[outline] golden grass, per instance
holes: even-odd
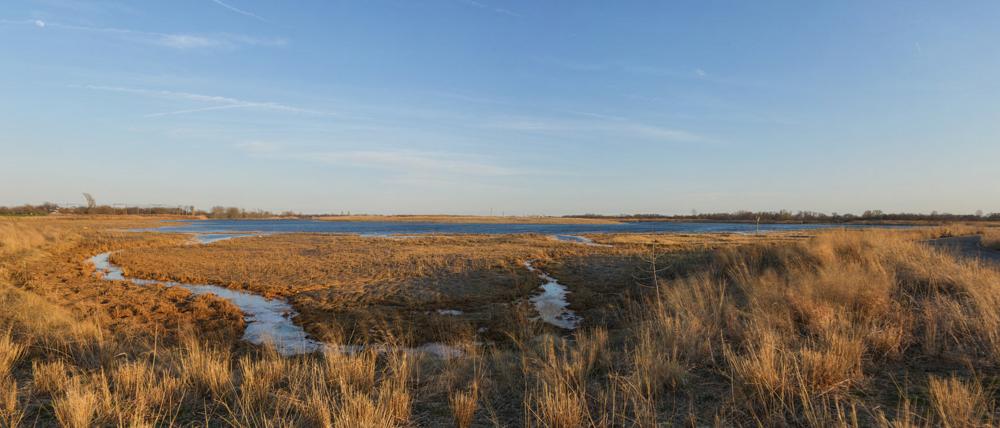
[[[946,379],[931,377],[929,381],[929,391],[932,408],[936,417],[936,422],[946,427],[965,427],[988,426],[993,425],[990,414],[992,405],[990,398],[979,383],[975,381],[969,382],[953,377]]]
[[[1000,270],[926,246],[925,239],[978,232],[966,227],[904,231],[825,231],[812,238],[733,241],[708,236],[699,247],[696,238],[634,237],[609,249],[553,242],[542,237],[456,237],[393,241],[344,237],[269,237],[261,242],[279,245],[293,267],[264,266],[277,255],[253,238],[181,250],[181,237],[134,236],[109,230],[126,222],[53,220],[8,222],[0,259],[0,406],[0,425],[129,426],[483,426],[644,426],[667,425],[774,426],[989,426],[997,420],[994,386],[1000,377]],[[574,334],[542,330],[511,306],[505,341],[473,333],[462,336],[467,355],[446,361],[412,355],[398,348],[284,357],[272,350],[241,343],[231,324],[207,322],[227,313],[187,294],[95,280],[80,260],[99,249],[162,248],[171,264],[188,254],[249,258],[246,283],[263,285],[298,275],[324,281],[341,272],[399,286],[423,280],[426,290],[441,279],[467,278],[474,292],[495,293],[481,305],[499,305],[498,296],[523,296],[488,287],[521,282],[528,292],[539,283],[518,264],[528,256],[572,287],[571,302],[582,310],[589,324]],[[365,298],[426,310],[435,306],[415,298],[390,300],[375,294]],[[331,341],[351,336],[350,325],[329,324]],[[351,267],[321,265],[358,256]],[[438,302],[457,303],[454,295],[446,293]],[[414,342],[413,335],[391,343]],[[373,288],[373,293],[400,288]]]
[[[0,378],[0,426],[7,427],[14,427],[19,426],[24,419],[25,415],[25,411],[22,404],[22,399],[19,397],[20,393],[16,380],[9,376]]]
[[[54,400],[52,404],[53,410],[60,425],[70,428],[84,428],[91,427],[94,423],[95,416],[98,410],[99,401],[99,396],[90,386],[83,383],[77,378],[66,389],[65,393]]]
[[[137,248],[116,253],[111,258],[132,276],[192,283],[209,283],[287,298],[300,314],[298,319],[311,335],[333,342],[345,336],[351,341],[363,342],[369,339],[369,331],[389,330],[393,336],[416,336],[416,341],[441,341],[482,327],[501,335],[511,315],[502,304],[533,295],[541,281],[523,267],[524,260],[536,260],[573,287],[573,308],[582,312],[609,302],[607,294],[620,297],[623,283],[630,283],[650,245],[656,245],[661,252],[681,253],[758,242],[781,242],[803,238],[784,235],[712,235],[700,238],[694,236],[646,235],[631,242],[617,242],[614,247],[589,246],[556,241],[541,235],[486,236],[482,235],[424,236],[391,239],[340,235],[296,234],[234,239],[203,246],[180,245]],[[453,318],[437,314],[437,310],[461,310],[464,314]],[[341,325],[353,326],[350,331],[341,331]],[[607,239],[625,239],[610,235]]]
[[[450,393],[448,398],[450,407],[453,415],[455,426],[459,428],[467,428],[471,426],[474,420],[478,405],[479,395],[479,386],[478,381],[474,381],[466,390],[457,390]]]
[[[51,362],[35,361],[32,362],[32,370],[33,390],[38,393],[54,396],[64,391],[70,380],[69,366],[62,360],[56,360]]]
[[[985,229],[983,233],[981,244],[986,248],[993,250],[1000,251],[1000,228],[993,228]]]

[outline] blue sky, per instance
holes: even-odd
[[[629,213],[791,209],[831,212],[892,211],[1000,212],[1000,2],[866,1],[821,2],[398,0],[283,1],[243,0],[108,1],[3,0],[0,17],[0,204],[83,201],[80,192],[91,192],[101,203],[227,205],[264,209],[328,212],[507,214]]]

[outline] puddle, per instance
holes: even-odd
[[[551,235],[551,237],[559,241],[576,243],[585,245],[605,247],[611,247],[611,245],[603,244],[599,244],[595,242],[589,238],[583,236],[575,235],[571,235],[558,234],[554,235]]]
[[[89,259],[102,279],[112,281],[128,281],[138,285],[160,285],[168,287],[179,287],[189,290],[195,295],[212,294],[232,302],[243,312],[246,326],[242,340],[258,345],[271,344],[282,356],[311,353],[318,351],[355,353],[365,349],[376,349],[380,352],[398,351],[414,354],[426,354],[445,359],[455,358],[464,354],[460,349],[440,343],[428,343],[417,347],[407,348],[391,348],[384,345],[335,345],[325,344],[309,338],[303,329],[291,321],[297,314],[290,304],[280,299],[269,299],[250,293],[212,285],[190,284],[168,281],[129,278],[125,277],[123,270],[110,262],[110,251],[93,256]]]
[[[575,329],[583,319],[568,308],[569,304],[566,298],[568,292],[565,286],[561,284],[555,279],[532,265],[532,261],[528,261],[524,263],[528,270],[535,273],[546,282],[541,287],[541,292],[530,299],[539,314],[540,319],[552,325],[565,329]]]
[[[357,236],[364,238],[375,238],[395,240],[416,239],[422,237],[415,235],[403,235],[391,233],[371,232],[373,233],[358,233]]]
[[[194,236],[194,238],[198,244],[210,244],[216,242],[242,237],[257,236],[253,234],[198,234]]]
[[[438,315],[453,316],[459,316],[463,314],[464,312],[460,310],[448,309],[441,309],[437,310]]]
[[[200,233],[194,236],[194,240],[200,244],[204,245],[236,238],[244,238],[252,236],[260,236],[255,234],[245,233]]]

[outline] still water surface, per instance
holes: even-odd
[[[642,222],[607,224],[498,224],[476,223],[465,224],[453,223],[394,222],[353,222],[302,220],[195,220],[196,221],[166,221],[164,226],[148,230],[163,232],[194,233],[339,233],[369,235],[452,234],[503,234],[534,233],[550,235],[573,235],[595,233],[655,233],[659,232],[694,233],[729,232],[752,233],[758,230],[756,225],[745,223],[654,222]],[[856,228],[871,227],[862,225],[806,224],[761,224],[758,229],[762,232],[808,230],[836,227]],[[883,227],[899,227],[895,226],[878,226]]]

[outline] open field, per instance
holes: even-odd
[[[189,236],[117,231],[150,224],[143,219],[0,219],[0,408],[0,425],[126,426],[173,425],[253,426],[652,426],[656,424],[855,426],[983,426],[997,422],[996,387],[1000,381],[1000,270],[923,244],[926,239],[979,232],[979,227],[956,227],[914,230],[817,231],[815,236],[680,235],[592,236],[611,248],[558,242],[542,236],[461,236],[390,239],[318,235],[270,236],[189,246]],[[205,281],[286,297],[301,311],[307,330],[327,340],[349,340],[365,319],[341,314],[374,312],[373,320],[401,312],[400,319],[432,334],[368,325],[376,333],[355,338],[412,343],[449,336],[466,354],[447,361],[401,352],[283,356],[238,341],[243,322],[228,302],[175,289],[97,280],[82,260],[108,249],[134,275]],[[522,298],[541,282],[519,264],[530,258],[570,288],[570,306],[585,317],[583,327],[572,333],[531,323],[529,312],[501,304]],[[405,314],[464,307],[467,315],[427,320]]]
[[[474,223],[497,224],[612,224],[621,223],[614,219],[583,218],[538,216],[475,216],[453,215],[345,215],[343,216],[318,216],[313,219],[328,221],[369,221],[447,223]]]

